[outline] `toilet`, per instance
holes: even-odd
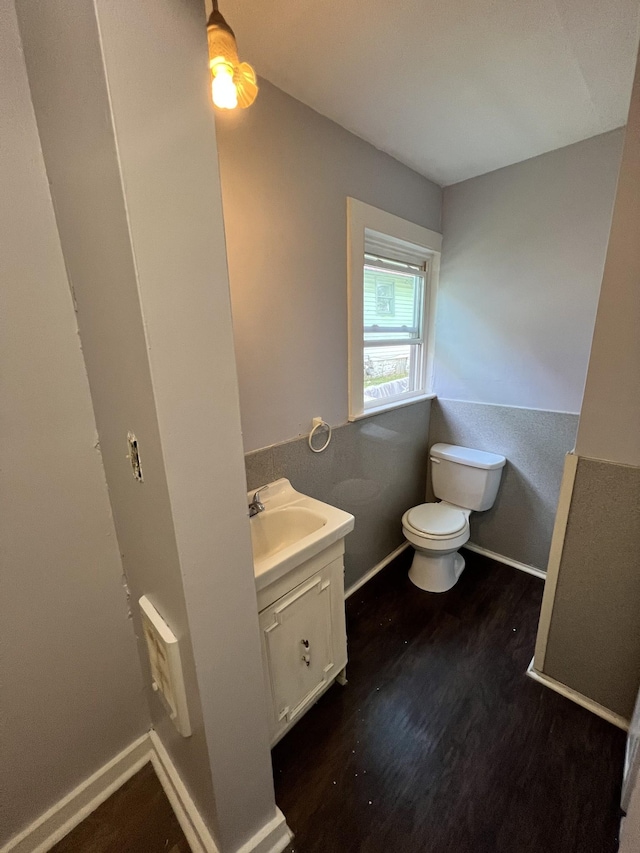
[[[433,493],[440,501],[433,503],[425,503],[410,509],[403,515],[402,521],[404,536],[414,548],[415,552],[408,578],[418,587],[429,592],[443,592],[453,588],[465,566],[464,558],[457,552],[468,540],[470,535],[469,518],[472,511],[484,511],[493,506],[506,460],[504,456],[450,444],[440,443],[432,445],[429,460],[431,465]]]

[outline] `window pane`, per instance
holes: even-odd
[[[424,284],[424,275],[420,272],[410,273],[384,270],[365,263],[364,270],[364,341],[411,339],[420,338],[422,333],[422,295]]]
[[[374,405],[382,402],[386,399],[401,396],[415,392],[420,386],[421,344],[396,346],[377,346],[364,348],[364,389],[365,405]]]

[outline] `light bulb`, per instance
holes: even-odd
[[[258,90],[256,75],[252,66],[245,62],[238,65],[234,70],[234,82],[236,86],[239,106],[244,109],[251,105],[257,96]]]
[[[213,73],[212,88],[212,98],[215,105],[220,108],[225,109],[234,109],[238,104],[238,100],[236,86],[233,79],[233,70],[226,64],[221,63],[212,69]]]

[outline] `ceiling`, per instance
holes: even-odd
[[[441,185],[454,183],[602,133],[625,123],[638,41],[638,0],[348,0],[273,0],[269,4],[237,0],[221,0],[221,9],[236,33],[241,58],[254,64],[259,75],[327,117]]]

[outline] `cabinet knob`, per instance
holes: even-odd
[[[303,654],[302,659],[302,660],[306,665],[308,668],[310,665],[310,655],[308,654]]]
[[[303,639],[302,638],[301,643],[305,648],[305,649],[309,649],[309,641],[305,639]]]

